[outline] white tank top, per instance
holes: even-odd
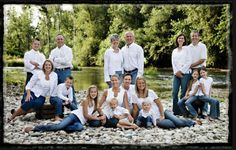
[[[85,124],[87,121],[88,120],[84,117],[83,112],[83,106],[79,105],[78,109],[72,111],[71,113],[75,114],[80,120],[81,122],[81,124]],[[88,114],[91,115],[94,109],[94,105],[90,107],[88,105]]]
[[[103,113],[108,116],[109,108],[110,108],[109,104],[112,98],[114,98],[114,96],[118,101],[118,106],[124,107],[123,106],[123,102],[125,90],[122,88],[118,88],[121,90],[117,93],[119,94],[115,97],[114,95],[114,91],[113,93],[112,88],[109,88],[107,91],[107,96],[105,101],[102,106]]]

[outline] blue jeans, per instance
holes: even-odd
[[[119,119],[115,118],[109,118],[111,119],[106,118],[106,124],[105,122],[104,127],[110,128],[111,127],[116,128],[119,121]]]
[[[131,78],[132,78],[131,84],[135,84],[138,72],[138,69],[135,70],[130,72],[131,71],[123,71],[126,73],[130,73],[131,74]]]
[[[196,111],[192,105],[193,102],[197,100],[198,100],[198,96],[191,96],[189,99],[185,100],[182,99],[178,104],[179,104],[179,107],[181,111],[183,114],[187,114],[189,112],[193,117],[197,117],[198,115],[197,111]],[[186,107],[184,105],[185,103]],[[188,110],[186,108],[187,106]]]
[[[161,128],[167,129],[181,127],[190,127],[196,124],[195,123],[195,122],[191,120],[187,119],[181,119],[175,116],[171,111],[167,110],[165,110],[164,115],[165,115],[165,119],[161,120],[161,122],[158,118],[157,121],[157,126]]]
[[[205,104],[209,103],[210,105],[210,112],[209,116],[212,118],[218,118],[220,116],[219,101],[213,98],[206,96],[199,96],[199,100],[203,101],[204,103],[205,101]],[[204,106],[205,108],[205,105]]]
[[[91,120],[87,121],[90,127],[100,127],[102,124],[100,120]]]
[[[180,99],[182,99],[185,95],[187,89],[187,85],[191,77],[191,74],[184,74],[182,78],[179,78],[175,75],[174,74],[173,81],[173,87],[172,91],[173,103],[173,111],[175,115],[179,115],[180,114],[180,110],[178,104],[179,99],[178,95],[179,93],[179,89],[181,86],[181,92]]]
[[[36,97],[34,93],[31,91],[30,93],[32,97],[32,98],[31,100],[26,102],[25,100],[27,93],[25,92],[23,97],[21,101],[21,105],[22,103],[21,107],[25,112],[31,109],[35,110],[33,111],[37,111],[44,105],[45,99],[46,98],[42,96]]]
[[[142,116],[138,116],[137,120],[136,121],[136,125],[138,125],[140,127],[151,127],[152,125],[152,118],[149,116],[146,117],[146,118]]]
[[[55,108],[55,115],[62,115],[63,114],[62,107],[62,101],[59,97],[55,96],[56,97],[50,97],[50,102]]]
[[[40,131],[51,131],[66,130],[64,131],[69,132],[80,131],[84,129],[82,124],[81,123],[79,119],[76,115],[71,113],[70,115],[63,119],[60,123],[56,124],[40,125],[34,127],[33,131],[37,132]]]
[[[57,73],[58,79],[58,84],[63,83],[64,83],[65,79],[69,76],[71,75],[71,69],[59,70],[55,69],[55,73]],[[73,92],[73,102],[75,106],[72,108],[76,108],[77,110],[77,104],[74,88],[74,86],[72,86]]]

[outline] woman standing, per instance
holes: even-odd
[[[65,130],[65,131],[70,133],[71,132],[79,131],[83,130],[83,126],[87,121],[89,124],[89,126],[96,127],[101,126],[104,119],[105,122],[105,116],[103,115],[99,116],[95,115],[92,114],[97,111],[98,99],[98,91],[96,86],[93,85],[88,88],[86,98],[82,101],[81,105],[77,109],[73,111],[65,118],[59,123],[58,124],[40,125],[33,127],[27,127],[25,128],[25,132],[34,131],[52,131]],[[100,111],[99,114],[101,113]]]
[[[11,112],[12,112],[12,115],[9,119],[8,117],[8,122],[9,122],[15,118],[17,116],[24,115],[31,112],[38,111],[44,104],[46,95],[47,96],[56,96],[57,79],[57,75],[54,71],[53,73],[53,63],[49,60],[45,60],[44,64],[43,65],[43,69],[36,72],[34,74],[28,83],[25,88],[27,90],[26,91],[21,102],[21,107],[16,110],[15,112],[14,108]]]
[[[183,35],[185,34],[181,34],[177,36],[176,40],[176,44],[177,48],[174,49],[172,53],[172,66],[174,75],[173,80],[173,87],[172,91],[173,103],[173,111],[175,115],[179,115],[180,114],[180,110],[178,106],[179,96],[178,98],[179,91],[180,86],[181,88],[181,92],[180,99],[182,99],[185,95],[187,89],[187,85],[189,81],[191,78],[191,67],[190,69],[191,63],[191,54],[187,46],[185,46],[186,44],[186,37]]]
[[[105,81],[108,85],[110,89],[112,85],[111,82],[111,78],[110,80],[111,75],[117,74],[118,75],[120,84],[121,84],[123,72],[123,57],[121,52],[118,46],[119,44],[119,36],[117,34],[113,34],[110,39],[111,41],[111,47],[108,49],[106,51],[104,55],[104,75]]]
[[[192,126],[197,123],[200,124],[202,123],[199,121],[194,121],[190,120],[182,119],[177,118],[171,111],[167,110],[164,111],[162,104],[159,97],[157,95],[154,91],[147,88],[146,82],[145,78],[140,76],[140,77],[137,78],[135,86],[136,93],[132,96],[133,106],[133,117],[136,118],[140,109],[142,109],[142,105],[144,98],[147,98],[151,100],[151,110],[156,113],[154,114],[157,115],[153,118],[157,118],[156,125],[161,128],[166,128],[166,129],[179,127]]]

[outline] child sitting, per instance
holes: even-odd
[[[118,106],[118,100],[116,98],[112,98],[109,104],[110,104],[110,107],[109,112],[107,117],[108,119],[113,118],[117,118],[119,120],[116,126],[117,127],[129,129],[135,129],[139,127],[137,125],[133,123],[133,120],[129,120],[128,117],[130,114],[128,110],[122,107]]]
[[[139,111],[139,115],[136,121],[136,124],[140,127],[145,127],[150,128],[154,126],[152,125],[156,126],[156,119],[155,114],[151,109],[151,101],[147,98],[145,98],[142,103],[142,109]]]
[[[65,81],[65,82],[58,85],[57,88],[57,96],[55,97],[51,97],[50,99],[50,103],[55,106],[55,120],[60,120],[62,119],[58,116],[61,116],[63,112],[62,111],[62,107],[63,105],[72,110],[70,111],[77,109],[77,105],[76,102],[73,101],[73,89],[72,91],[73,78],[72,76],[68,76]]]

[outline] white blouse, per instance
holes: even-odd
[[[110,81],[110,76],[108,75],[114,75],[116,71],[122,71],[123,74],[123,57],[121,52],[119,49],[118,53],[115,53],[113,48],[108,48],[110,49],[107,49],[104,55],[104,78],[105,82]]]
[[[35,96],[38,97],[41,95],[44,96],[56,96],[56,92],[58,80],[57,74],[55,72],[51,72],[49,76],[49,81],[46,81],[45,75],[43,71],[41,70],[37,70],[32,77],[28,83],[25,88],[27,90],[32,90],[30,91],[34,92]],[[50,86],[48,89],[49,84]]]

